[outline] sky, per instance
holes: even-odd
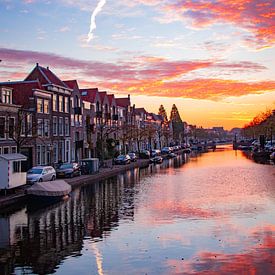
[[[0,81],[24,79],[38,61],[41,66],[50,67],[62,80],[77,79],[81,88],[95,87],[120,96],[131,95],[132,103],[139,107],[145,107],[148,112],[158,112],[159,105],[163,104],[169,116],[172,104],[176,104],[184,121],[204,127],[223,126],[227,129],[241,127],[260,112],[269,109],[275,109],[275,52],[274,48],[275,38],[275,2],[271,0],[266,1],[256,0],[217,0],[213,1],[197,0],[78,0],[0,0]]]

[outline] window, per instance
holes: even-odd
[[[41,163],[41,147],[39,144],[37,147],[37,164],[40,165]]]
[[[5,137],[5,117],[0,117],[0,138],[4,139]]]
[[[58,126],[57,117],[53,117],[53,134],[55,137],[58,133]]]
[[[49,100],[44,99],[44,112],[45,114],[49,114]]]
[[[2,102],[8,104],[12,104],[12,91],[10,90],[3,89],[2,92]]]
[[[41,155],[42,159],[41,160],[41,164],[46,164],[46,145],[45,147],[44,145],[40,147],[42,148]]]
[[[3,150],[3,154],[9,154],[9,147],[4,147]]]
[[[17,152],[17,148],[14,146],[12,146],[11,149],[11,153],[16,153]]]
[[[57,163],[58,161],[58,145],[59,144],[55,143],[53,145],[53,159],[54,163]]]
[[[71,114],[71,126],[74,126],[75,122],[74,124],[74,116],[75,115]]]
[[[21,136],[25,136],[26,132],[26,123],[24,115],[21,120],[20,118],[21,122],[20,120],[21,126]]]
[[[0,147],[0,154],[2,154],[2,147]]]
[[[63,98],[64,97],[60,95],[59,98],[59,112],[63,112],[64,110]]]
[[[79,125],[82,126],[82,115],[79,115],[78,117]]]
[[[8,132],[8,136],[9,138],[13,138],[14,136],[15,119],[16,118],[11,117],[10,119],[9,117],[9,121],[8,128],[9,126]]]
[[[39,113],[43,113],[43,100],[38,98],[37,101],[37,112]]]
[[[32,116],[33,115],[29,114],[27,116],[27,134],[28,136],[32,136],[32,129],[33,131],[32,126]]]
[[[63,117],[59,117],[59,128],[58,126],[59,130],[59,135],[62,136],[63,136],[63,130],[64,126],[63,121]]]
[[[53,97],[52,101],[53,99],[52,104],[52,110],[54,111],[58,111],[57,100],[57,94],[56,96],[54,93]]]
[[[64,112],[67,113],[69,112],[69,98],[68,97],[64,97],[65,101],[65,106],[64,104],[65,109]]]
[[[69,126],[69,119],[67,116],[65,119],[65,135],[68,136],[70,135]]]
[[[21,162],[19,161],[13,161],[13,173],[18,173],[22,170],[20,169],[21,167]]]
[[[44,136],[49,137],[50,135],[50,133],[49,120],[44,120]]]
[[[38,136],[43,136],[43,120],[41,119],[36,120],[38,121],[38,126],[37,124],[38,128],[37,126],[37,132]]]
[[[70,161],[69,157],[70,149],[70,142],[71,141],[67,140],[65,142],[65,162],[69,162]]]

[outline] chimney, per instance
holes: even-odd
[[[128,98],[130,101],[130,94],[128,94]]]
[[[39,63],[36,63],[37,68],[39,65]]]
[[[47,70],[49,70],[49,66],[47,66]]]

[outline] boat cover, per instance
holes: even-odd
[[[54,181],[42,182],[38,182],[33,185],[29,188],[26,190],[27,194],[39,196],[49,196],[47,197],[63,196],[68,195],[71,191],[72,188],[71,187],[66,181],[62,180],[56,180]]]

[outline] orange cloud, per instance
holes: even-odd
[[[45,66],[50,66],[57,74],[78,79],[82,85],[88,85],[97,86],[101,89],[108,89],[122,93],[130,93],[134,95],[143,95],[200,99],[218,100],[226,97],[235,96],[240,96],[250,94],[259,94],[269,91],[275,91],[275,81],[250,82],[243,82],[235,80],[208,78],[201,78],[181,80],[188,73],[200,70],[226,70],[229,74],[233,72],[258,72],[267,69],[260,64],[252,62],[240,61],[242,62],[227,62],[212,60],[168,60],[161,57],[147,56],[139,56],[128,62],[125,61],[117,63],[90,61],[69,58],[50,53],[42,53],[34,51],[29,51],[0,48],[1,64],[1,72],[0,81],[15,80],[21,76],[28,73],[37,61]]]
[[[232,1],[225,0],[209,1],[199,0],[195,1],[189,0],[176,0],[173,4],[167,3],[162,6],[162,9],[167,13],[177,15],[167,20],[183,20],[190,19],[191,23],[194,27],[201,28],[218,23],[230,23],[247,30],[253,33],[253,37],[246,38],[247,42],[253,43],[260,47],[266,47],[274,44],[275,40],[275,26],[274,22],[275,8],[274,1],[268,0],[269,1],[249,0],[230,0]]]
[[[176,81],[172,81],[172,82],[145,80],[134,82],[105,83],[97,83],[100,85],[104,85],[106,88],[124,93],[131,93],[135,95],[143,94],[144,95],[168,97],[177,97],[197,99],[207,99],[215,101],[224,98],[233,96],[236,97],[251,94],[261,94],[267,91],[275,91],[275,81],[253,82],[244,82],[232,80],[216,79],[192,79],[194,80]]]

